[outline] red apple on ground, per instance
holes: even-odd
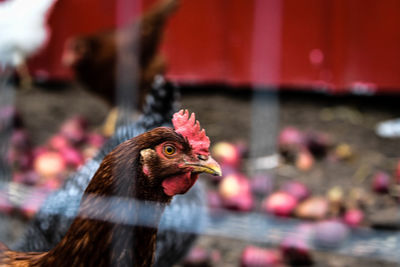
[[[239,167],[241,159],[239,150],[237,148],[234,144],[227,142],[218,142],[213,146],[211,151],[213,156],[220,164],[224,164],[229,165],[236,167]]]
[[[329,208],[328,202],[325,198],[317,196],[315,196],[307,199],[301,202],[297,207],[295,211],[295,216],[299,218],[304,219],[319,220],[324,218],[327,216]]]
[[[267,212],[278,216],[290,216],[296,207],[297,206],[297,202],[296,198],[288,193],[284,192],[275,192],[265,198],[262,204],[262,208]]]
[[[34,159],[34,170],[39,174],[45,177],[49,177],[56,176],[61,173],[65,171],[66,167],[66,163],[64,159],[61,154],[57,152],[48,151],[42,153]]]
[[[375,173],[372,179],[372,188],[374,192],[383,194],[389,192],[390,182],[391,179],[388,173],[381,171],[379,171]]]
[[[52,149],[60,151],[61,150],[65,148],[70,146],[71,145],[68,139],[64,135],[58,134],[51,137],[51,139],[49,141],[49,145]]]
[[[254,246],[247,246],[244,250],[241,256],[241,267],[268,267],[281,266],[282,260],[280,253],[278,250],[262,248]]]
[[[61,149],[60,152],[66,163],[68,165],[74,168],[76,168],[80,166],[84,163],[84,159],[83,156],[80,151],[72,147],[68,146]]]
[[[250,185],[249,181],[245,175],[236,173],[237,174],[232,174],[225,176],[219,185],[219,193],[222,199],[224,206],[228,208],[243,211],[248,211],[252,209],[253,205],[253,198],[251,192]]]
[[[297,168],[303,171],[307,171],[311,169],[314,164],[314,159],[312,155],[309,151],[305,149],[301,149],[298,153],[296,159],[295,164]]]
[[[283,128],[280,133],[278,139],[278,143],[281,148],[284,147],[292,147],[292,146],[296,147],[300,147],[304,145],[304,138],[303,134],[300,130],[296,128],[291,126],[286,126],[288,127]]]
[[[364,213],[363,211],[359,209],[354,208],[346,211],[343,217],[343,221],[348,225],[352,227],[356,227],[360,226],[364,218]]]

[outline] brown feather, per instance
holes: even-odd
[[[160,127],[129,140],[121,144],[105,157],[99,168],[88,186],[82,199],[78,215],[69,229],[66,235],[54,249],[44,253],[27,253],[10,251],[5,245],[0,245],[0,266],[151,266],[154,260],[154,254],[156,242],[157,226],[165,206],[172,199],[164,193],[161,183],[165,176],[175,175],[178,171],[170,166],[163,166],[164,162],[156,159],[152,171],[153,175],[150,179],[142,171],[141,151],[145,149],[152,149],[162,142],[171,142],[180,143],[184,152],[190,153],[190,147],[186,139],[172,129],[164,127]],[[153,223],[149,225],[136,225],[143,213]],[[135,199],[145,203],[145,207],[136,204],[130,200]]]
[[[117,71],[124,71],[123,75],[127,80],[119,80],[119,85],[130,89],[133,85],[138,84],[140,89],[139,101],[140,107],[154,79],[155,75],[165,73],[165,60],[158,52],[165,24],[168,17],[178,7],[178,0],[161,0],[152,8],[148,11],[136,21],[121,29],[108,31],[74,38],[68,42],[63,56],[65,64],[70,66],[73,70],[77,78],[87,89],[100,96],[111,105],[116,105],[116,97]],[[117,69],[117,59],[121,60],[119,67]],[[124,54],[124,57],[118,57],[118,53]],[[130,99],[131,102],[137,99]]]

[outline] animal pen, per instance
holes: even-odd
[[[78,209],[83,192],[104,156],[120,143],[155,126],[169,125],[172,118],[162,118],[165,103],[176,111],[181,108],[193,111],[211,140],[210,154],[221,164],[222,177],[203,174],[188,194],[176,196],[166,209],[159,225],[150,225],[158,230],[155,266],[396,266],[400,264],[400,122],[399,91],[400,3],[396,1],[328,1],[256,0],[249,1],[131,0],[55,0],[46,15],[47,41],[33,55],[26,55],[31,84],[27,86],[19,67],[1,61],[0,100],[0,240],[13,250],[37,251],[50,246],[66,232]],[[115,102],[109,105],[91,84],[80,78],[83,74],[70,63],[74,56],[81,60],[88,50],[96,65],[114,74]],[[115,213],[130,205],[140,205],[142,218],[119,216],[123,223],[149,226],[151,205],[132,199],[116,200]],[[111,61],[104,62],[99,48],[113,30],[115,52]],[[157,5],[168,10],[162,19],[142,19],[157,14]],[[97,84],[107,84],[105,74],[93,72]],[[146,47],[153,47],[147,64],[142,64]],[[35,242],[36,234],[42,231],[43,243]],[[115,198],[104,198],[99,203],[113,202]],[[100,213],[94,220],[107,221]],[[115,105],[119,111],[107,116]],[[2,0],[0,8],[8,2],[20,0]],[[78,46],[85,37],[90,42]],[[0,58],[3,51],[0,38]]]

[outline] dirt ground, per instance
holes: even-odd
[[[288,177],[287,170],[278,168],[275,172],[277,184],[294,177],[308,185],[314,194],[324,194],[331,186],[339,185],[346,189],[357,187],[369,188],[371,173],[380,169],[392,172],[400,156],[400,139],[384,139],[377,136],[374,130],[377,123],[384,120],[400,117],[399,96],[376,97],[356,96],[351,97],[329,96],[319,94],[288,92],[278,94],[273,92],[253,94],[250,89],[229,89],[219,86],[205,86],[203,87],[183,87],[181,106],[195,112],[213,142],[224,140],[234,141],[241,140],[247,142],[257,155],[264,151],[273,152],[276,148],[271,140],[275,139],[279,129],[287,125],[295,126],[302,130],[322,131],[330,134],[336,143],[348,143],[354,151],[354,159],[344,163],[332,163],[328,161],[318,161],[310,171],[306,172],[290,169],[290,177]],[[80,114],[88,118],[90,125],[94,128],[102,124],[109,108],[98,98],[91,95],[75,84],[48,88],[35,89],[28,91],[18,91],[16,99],[17,107],[33,140],[37,144],[45,142],[52,133],[56,132],[60,124],[73,114]],[[209,249],[218,249],[222,257],[216,266],[238,266],[241,252],[249,242],[205,236],[199,239],[198,244]],[[315,253],[316,266],[397,266],[392,263],[325,253]],[[2,239],[5,235],[9,241],[16,238],[18,230],[11,233],[5,229],[0,229]],[[14,222],[15,229],[21,229],[24,225]],[[269,126],[261,124],[265,121]],[[253,116],[258,113],[261,117]],[[365,171],[360,174],[360,169]]]

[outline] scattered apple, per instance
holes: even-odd
[[[262,204],[262,208],[267,212],[278,216],[290,216],[296,207],[297,203],[297,201],[295,197],[286,192],[275,192],[265,198]]]
[[[49,144],[50,148],[54,149],[59,151],[65,148],[70,146],[71,145],[68,139],[64,135],[58,134],[56,135],[55,135],[49,140]]]
[[[298,153],[296,159],[295,164],[297,168],[303,171],[307,171],[311,169],[314,164],[314,159],[312,155],[309,151],[305,149],[301,149]]]
[[[61,149],[60,152],[66,163],[68,165],[74,168],[80,167],[84,162],[84,159],[82,154],[76,149],[68,146]]]
[[[343,217],[343,221],[348,225],[351,227],[356,227],[360,226],[364,218],[364,214],[362,210],[353,208],[346,211]]]
[[[242,253],[241,258],[241,267],[259,267],[263,266],[268,267],[281,266],[282,260],[281,256],[279,251],[271,249],[262,248],[253,246],[247,246]]]
[[[219,185],[219,192],[225,207],[228,208],[243,211],[248,211],[252,209],[253,205],[253,198],[251,192],[249,180],[245,176],[241,174],[236,173],[225,176]]]
[[[49,151],[41,154],[35,158],[34,163],[34,170],[41,175],[45,177],[48,177],[55,176],[65,171],[66,167],[66,163],[64,159],[60,153],[56,152]]]
[[[372,179],[372,188],[374,192],[383,194],[384,193],[388,193],[389,191],[390,181],[390,177],[388,173],[381,171],[379,171],[375,173]]]
[[[214,158],[221,164],[232,165],[230,166],[238,167],[240,164],[241,159],[240,157],[240,153],[236,146],[234,144],[227,142],[218,142],[212,147],[212,151],[211,151]]]
[[[102,136],[96,133],[87,133],[87,121],[79,117],[74,117],[62,124],[60,131],[50,138],[46,144],[33,148],[31,147],[28,133],[22,128],[22,124],[15,124],[17,128],[13,133],[10,140],[10,148],[7,152],[6,159],[12,167],[13,174],[12,177],[13,182],[19,183],[43,189],[47,192],[58,189],[69,173],[82,165],[89,153],[91,158],[95,155],[100,147],[104,144],[105,140]],[[31,203],[24,203],[21,207],[22,211],[28,218],[36,212],[37,208],[36,202],[32,199]],[[8,109],[1,111],[0,107],[0,117],[3,115],[10,115],[14,110]],[[15,119],[14,122],[19,123]]]
[[[291,126],[288,126],[281,130],[281,131],[279,135],[278,140],[279,147],[283,148],[292,147],[292,146],[296,147],[300,147],[304,145],[304,137],[302,132],[296,128]]]
[[[316,196],[313,196],[301,202],[297,207],[295,211],[295,216],[299,218],[304,219],[319,220],[324,218],[327,216],[328,210],[329,207],[328,202],[325,198]]]

